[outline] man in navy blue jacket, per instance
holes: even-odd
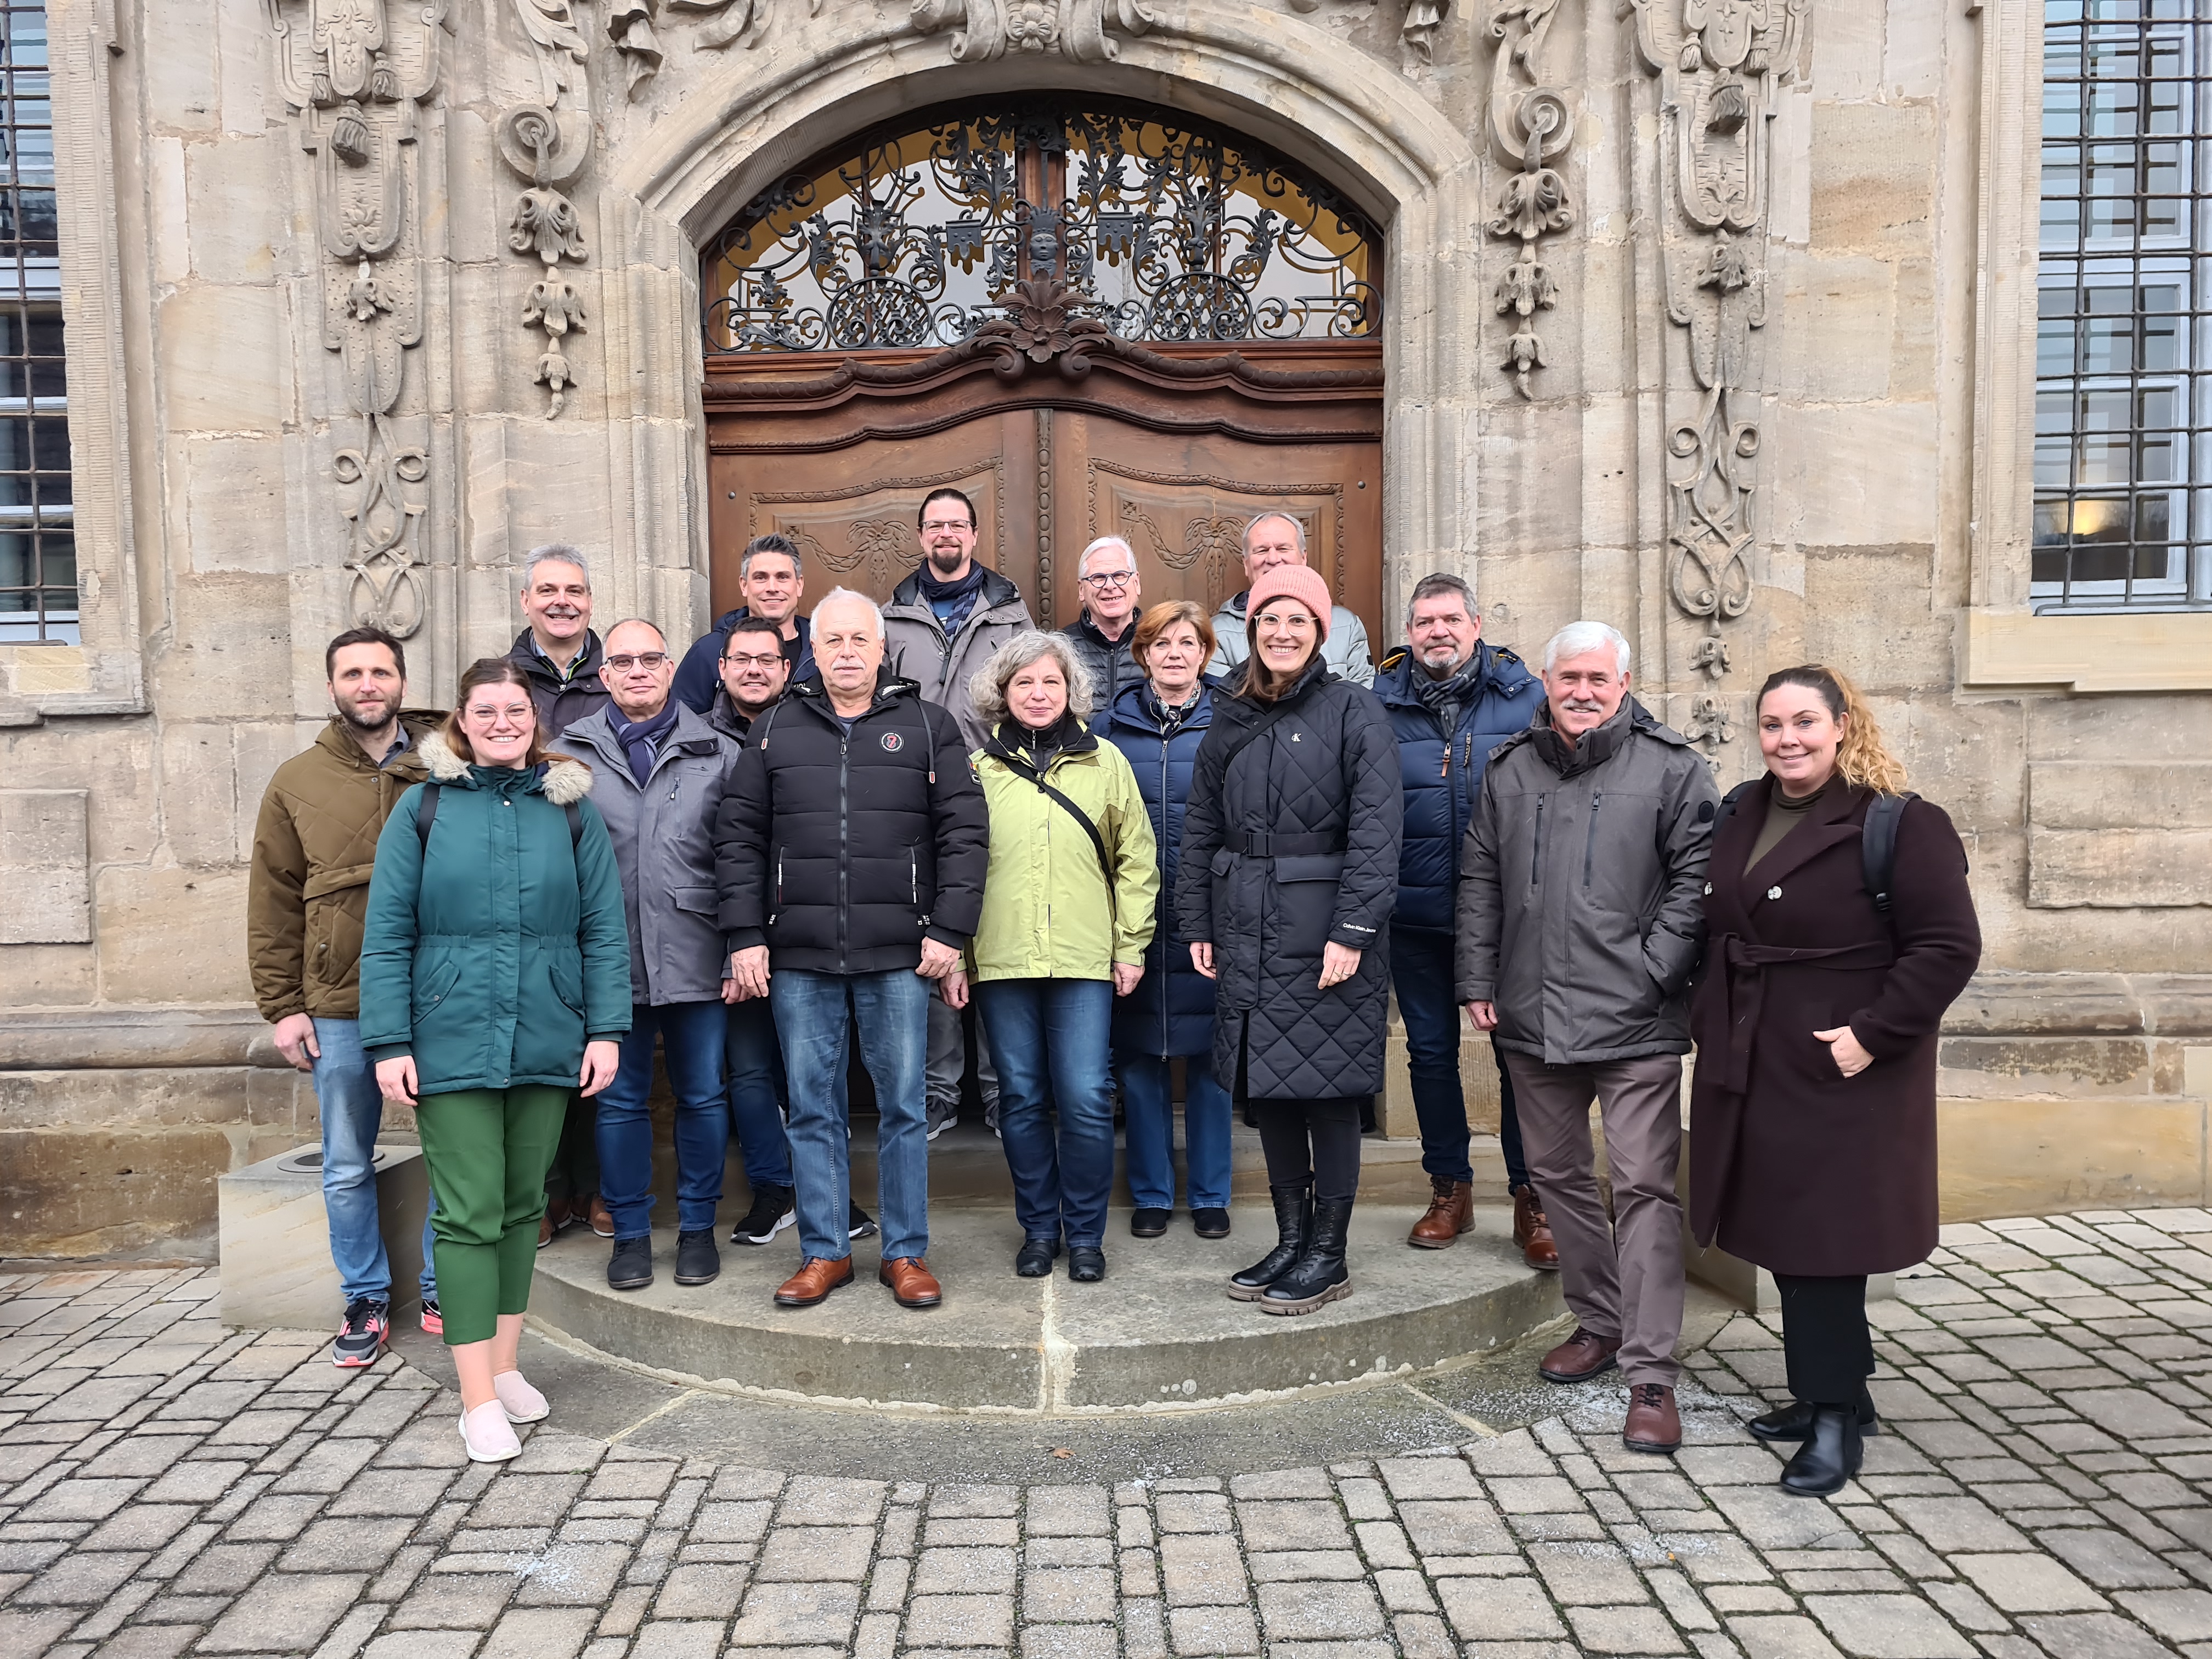
[[[1386,660],[1373,685],[1397,734],[1405,805],[1399,896],[1390,929],[1391,969],[1407,1041],[1410,1079],[1433,1196],[1430,1207],[1409,1234],[1409,1244],[1427,1249],[1449,1248],[1473,1221],[1469,1136],[1459,1062],[1460,1012],[1454,1001],[1453,935],[1459,851],[1492,749],[1525,728],[1545,697],[1541,684],[1510,650],[1481,642],[1480,616],[1467,583],[1455,576],[1436,573],[1414,586],[1407,623],[1407,647]],[[1516,1238],[1530,1266],[1556,1270],[1558,1256],[1522,1160],[1511,1086],[1501,1066],[1501,1143],[1516,1207]]]
[[[755,615],[778,624],[790,684],[814,673],[809,620],[796,612],[805,586],[799,547],[787,536],[772,531],[749,542],[740,556],[739,587],[746,604],[716,618],[710,631],[694,642],[683,659],[672,684],[672,697],[702,715],[710,710],[721,684],[720,661],[737,621]]]

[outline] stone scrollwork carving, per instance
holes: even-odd
[[[1575,211],[1564,178],[1553,165],[1572,143],[1573,111],[1565,90],[1542,83],[1538,65],[1559,0],[1492,0],[1486,32],[1497,42],[1489,100],[1489,122],[1493,146],[1517,168],[1508,176],[1486,228],[1492,236],[1519,240],[1520,249],[1496,284],[1493,295],[1497,314],[1509,319],[1510,330],[1502,364],[1523,398],[1532,398],[1531,375],[1547,363],[1534,316],[1555,307],[1559,288],[1543,258],[1542,240],[1572,226]]]
[[[526,295],[520,320],[544,336],[533,380],[548,389],[547,420],[561,415],[577,375],[563,349],[568,334],[585,329],[587,313],[578,289],[563,273],[563,261],[582,264],[589,255],[580,213],[567,191],[588,163],[592,131],[585,65],[589,47],[574,12],[574,0],[514,0],[517,15],[538,56],[545,102],[511,105],[497,119],[495,136],[501,158],[526,185],[514,200],[507,227],[510,248],[538,261],[543,270]],[[629,64],[632,93],[661,61],[651,31],[652,5],[617,2],[609,10],[609,29]]]
[[[978,62],[1019,53],[1057,53],[1079,62],[1111,62],[1120,52],[1115,34],[1142,35],[1158,21],[1139,0],[912,0],[910,23],[916,33],[928,34],[951,30],[951,55],[957,62]]]
[[[349,610],[356,624],[379,626],[404,639],[419,630],[428,609],[419,525],[428,507],[428,464],[424,452],[403,441],[392,427],[409,353],[422,339],[422,283],[418,242],[417,108],[433,97],[440,80],[441,34],[448,30],[446,0],[264,0],[265,18],[276,41],[278,78],[306,150],[313,155],[317,232],[324,256],[324,343],[339,359],[347,403],[363,424],[360,444],[337,450],[332,460],[336,510],[348,526]]]

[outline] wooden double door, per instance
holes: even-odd
[[[1145,603],[1188,597],[1212,609],[1243,587],[1240,543],[1245,523],[1264,509],[1288,513],[1304,528],[1310,562],[1381,642],[1382,374],[1377,345],[1364,341],[1221,347],[1148,347],[1043,327],[1010,327],[939,352],[714,359],[705,393],[710,464],[713,598],[717,613],[738,604],[738,557],[749,538],[775,530],[801,548],[810,600],[840,585],[885,599],[920,561],[916,511],[930,489],[951,485],[977,504],[980,558],[1015,580],[1046,626],[1066,625],[1080,611],[1076,559],[1093,538],[1118,533],[1136,550]]]

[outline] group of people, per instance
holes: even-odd
[[[969,1052],[1015,1189],[1018,1275],[1103,1279],[1117,1096],[1125,1118],[1132,1234],[1156,1237],[1175,1202],[1173,1073],[1184,1069],[1185,1206],[1202,1238],[1229,1232],[1232,1115],[1258,1127],[1275,1219],[1273,1245],[1226,1292],[1277,1314],[1309,1313],[1346,1295],[1361,1129],[1382,1084],[1394,984],[1432,1200],[1407,1242],[1449,1248],[1474,1219],[1470,1138],[1460,1068],[1462,1012],[1490,1041],[1499,1073],[1502,1143],[1523,1256],[1555,1269],[1577,1325],[1540,1364],[1547,1379],[1576,1382],[1620,1368],[1629,1448],[1679,1445],[1682,1058],[1699,1036],[1692,1223],[1710,1241],[1773,1269],[1798,1406],[1752,1430],[1803,1443],[1784,1483],[1833,1490],[1871,1425],[1864,1275],[1919,1261],[1935,1243],[1934,1033],[1979,954],[1961,844],[1942,811],[1905,793],[1872,715],[1842,676],[1817,665],[1774,675],[1758,722],[1768,774],[1722,799],[1702,754],[1631,696],[1628,642],[1598,623],[1577,623],[1551,640],[1539,674],[1482,637],[1474,596],[1437,574],[1414,587],[1405,644],[1376,669],[1360,623],[1304,562],[1304,526],[1267,512],[1247,528],[1246,588],[1213,615],[1181,599],[1143,607],[1129,545],[1107,536],[1084,550],[1072,627],[1036,629],[1018,590],[977,558],[968,498],[938,489],[921,504],[921,560],[886,605],[835,588],[800,617],[799,549],[780,535],[745,550],[745,602],[678,659],[651,623],[595,634],[586,560],[561,545],[526,563],[519,640],[463,676],[444,719],[404,709],[401,647],[374,629],[340,635],[327,653],[335,719],[308,752],[278,769],[256,836],[252,951],[262,1007],[323,1103],[331,1232],[348,1304],[335,1358],[374,1360],[390,1325],[369,1164],[380,1100],[414,1108],[434,1200],[422,1287],[426,1325],[453,1347],[472,1458],[514,1455],[514,1425],[547,1405],[518,1369],[534,1250],[565,1220],[587,1218],[612,1239],[607,1279],[617,1290],[650,1283],[652,1134],[647,1103],[657,1036],[675,1104],[678,1285],[720,1269],[714,1228],[734,1127],[752,1207],[732,1239],[762,1244],[795,1224],[800,1266],[774,1294],[805,1309],[851,1283],[854,1242],[879,1224],[852,1201],[846,1056],[854,1039],[876,1096],[881,1235],[878,1279],[903,1308],[939,1306],[945,1291],[927,1266],[928,1139],[956,1115]],[[1594,1097],[1605,1122],[1603,1192],[1588,1122]]]

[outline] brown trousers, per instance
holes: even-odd
[[[1520,1053],[1501,1051],[1512,1079],[1528,1169],[1554,1235],[1560,1258],[1563,1295],[1581,1326],[1596,1336],[1620,1341],[1620,1364],[1627,1382],[1675,1385],[1679,1370],[1674,1358],[1685,1307],[1681,1209],[1675,1190],[1680,1146],[1681,1057],[1661,1054],[1595,1064],[1553,1066]],[[1600,1103],[1613,1189],[1613,1215],[1610,1221],[1596,1183],[1587,1109],[1594,1095]]]

